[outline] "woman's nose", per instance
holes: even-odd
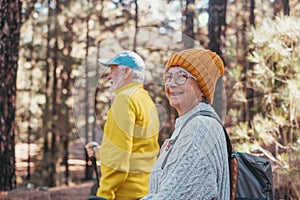
[[[165,86],[169,87],[173,87],[178,85],[176,82],[174,76],[171,80],[165,83]]]

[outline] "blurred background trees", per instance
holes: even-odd
[[[166,61],[173,52],[192,47],[210,49],[218,53],[225,61],[226,75],[219,80],[214,101],[214,106],[224,122],[231,136],[236,151],[245,151],[265,156],[273,162],[274,180],[277,189],[290,183],[290,187],[300,190],[299,153],[300,144],[299,125],[299,71],[300,3],[296,0],[267,0],[263,1],[247,0],[242,1],[194,0],[154,0],[150,1],[132,0],[67,0],[29,0],[23,2],[22,13],[22,21],[17,76],[16,122],[15,139],[17,145],[26,144],[23,150],[23,161],[17,165],[17,184],[21,185],[31,182],[37,185],[55,186],[76,181],[76,177],[69,175],[73,169],[72,162],[74,154],[78,154],[83,163],[85,180],[93,178],[90,163],[84,152],[84,144],[92,140],[101,142],[102,129],[110,103],[110,95],[105,77],[108,71],[99,64],[98,59],[109,59],[115,53],[123,49],[134,49],[145,59],[147,70],[145,87],[150,93],[157,105],[161,120],[160,143],[172,133],[177,112],[169,106],[165,97],[161,79]]]
[[[1,163],[0,172],[0,191],[14,189],[16,186],[15,151],[15,130],[16,126],[15,122],[16,102],[16,97],[17,89],[16,84],[18,65],[18,51],[20,34],[21,20],[21,9],[22,5],[20,1],[14,1],[12,2],[8,1],[2,2],[0,4],[1,27],[0,38],[0,159]]]

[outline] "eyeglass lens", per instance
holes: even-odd
[[[176,72],[172,74],[173,73],[165,73],[164,76],[164,83],[166,84],[171,82],[174,77],[174,79],[175,83],[179,85],[184,84],[189,77],[187,74],[181,71],[177,72]]]

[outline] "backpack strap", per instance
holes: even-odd
[[[210,111],[205,110],[201,110],[201,111],[196,112],[203,116],[205,116],[213,118],[219,122],[223,128],[226,140],[227,146],[228,157],[230,158],[228,158],[230,161],[231,157],[232,153],[233,153],[232,146],[229,136],[223,124],[219,118],[216,114]]]
[[[201,115],[213,118],[219,122],[223,128],[226,139],[228,155],[228,159],[230,176],[230,200],[235,200],[236,198],[237,183],[238,177],[238,170],[239,166],[238,165],[238,161],[236,157],[235,158],[235,153],[233,153],[232,145],[228,134],[223,124],[216,114],[210,111],[201,110],[200,113]]]

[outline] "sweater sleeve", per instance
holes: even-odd
[[[221,136],[222,132],[222,128],[215,124],[210,119],[198,120],[193,119],[183,130],[175,144],[170,148],[171,152],[163,169],[158,164],[151,175],[151,181],[157,183],[158,187],[152,187],[150,181],[150,191],[148,195],[143,198],[143,200],[160,199],[199,199],[203,200],[218,199],[229,199],[223,197],[229,195],[221,193],[220,182],[224,177],[225,170],[224,162],[227,158],[223,151],[225,147],[223,143],[224,141]],[[160,158],[161,164],[165,158]]]

